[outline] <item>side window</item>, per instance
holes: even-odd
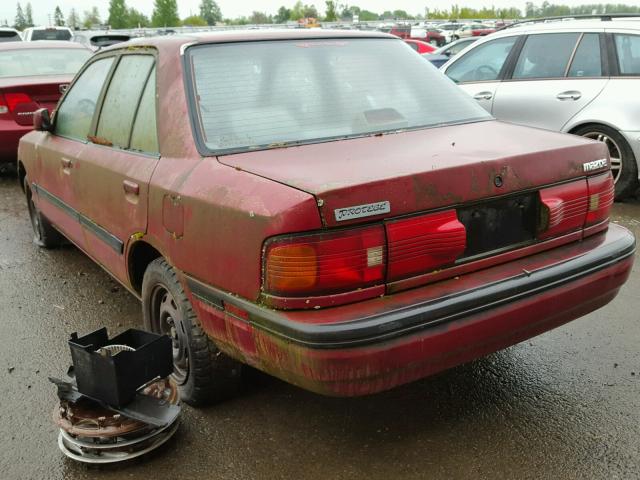
[[[74,84],[57,111],[55,121],[55,134],[82,140],[87,139],[98,99],[100,95],[103,85],[114,60],[113,56],[96,61],[88,66]]]
[[[467,47],[470,43],[465,41],[466,42],[461,42],[455,45],[454,45],[447,49],[447,53],[452,56],[456,55],[463,49]]]
[[[143,93],[134,124],[132,133],[130,149],[155,154],[159,153],[156,122],[156,88],[155,67],[150,75]]]
[[[577,49],[568,73],[568,77],[597,77],[602,76],[602,72],[601,55],[599,34],[595,33],[589,33],[584,35]]]
[[[614,35],[616,49],[619,63],[619,70],[622,75],[640,75],[640,36],[636,35],[618,34]]]
[[[464,82],[489,81],[498,79],[499,74],[517,38],[516,36],[511,36],[490,41],[479,46],[468,52],[457,61],[446,71],[446,75],[457,83]]]
[[[564,77],[569,60],[574,50],[577,41],[580,35],[579,33],[556,33],[552,34],[547,34],[531,35],[527,38],[513,73],[512,79],[545,78],[551,78]]]
[[[409,47],[411,47],[413,50],[418,51],[418,45],[410,42],[406,42]]]
[[[124,55],[121,59],[112,78],[101,110],[97,128],[96,136],[100,139],[100,143],[107,142],[117,147],[128,148],[130,135],[135,114],[145,85],[154,61],[154,57],[150,55]]]

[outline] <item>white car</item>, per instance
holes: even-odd
[[[589,19],[544,23],[532,23],[504,29],[477,41],[441,67],[444,73],[475,99],[497,119],[520,124],[579,135],[606,143],[609,149],[612,170],[616,184],[616,199],[620,200],[636,191],[638,184],[638,160],[640,156],[640,35],[640,22],[614,18],[609,21]]]
[[[463,23],[451,22],[446,23],[437,24],[436,28],[440,30],[442,34],[445,38],[446,43],[449,43],[453,41],[453,36],[456,31],[465,25]]]
[[[19,32],[12,28],[4,27],[0,27],[0,43],[3,42],[18,41],[22,41],[22,39]]]
[[[49,40],[72,40],[73,36],[73,31],[67,27],[51,26],[49,27],[32,27],[26,28],[23,32],[22,37],[24,41]]]

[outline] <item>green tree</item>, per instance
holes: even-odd
[[[179,26],[180,22],[178,13],[177,0],[154,0],[154,8],[152,16],[152,25],[155,27],[168,27]]]
[[[64,26],[65,22],[63,14],[59,6],[56,6],[54,13],[54,24],[57,26]]]
[[[318,18],[319,16],[318,12],[315,6],[313,5],[306,5],[305,3],[303,10],[303,18]]]
[[[282,6],[278,9],[277,13],[274,18],[274,23],[280,24],[285,23],[290,20],[291,14],[291,10],[283,6]]]
[[[376,13],[366,10],[361,10],[359,13],[359,21],[375,21],[379,19],[379,15]]]
[[[83,15],[83,19],[82,23],[85,28],[89,29],[96,25],[100,25],[101,23],[100,15],[97,7],[93,6],[89,11],[84,11]]]
[[[126,28],[129,22],[127,17],[128,15],[127,6],[126,8],[125,0],[110,0],[109,7],[109,16],[107,22],[111,28],[116,29],[121,29]]]
[[[304,17],[304,11],[303,13],[304,6],[302,2],[303,1],[298,0],[294,5],[291,10],[290,17],[290,19],[296,21]]]
[[[332,0],[328,0],[326,1],[325,2],[326,6],[326,10],[325,21],[332,22],[336,21],[337,20],[336,9],[336,2]]]
[[[149,27],[151,24],[149,18],[134,8],[127,8],[127,28],[142,28]]]
[[[206,20],[200,16],[198,15],[192,15],[188,17],[187,17],[182,21],[182,25],[187,26],[207,26],[208,24]]]
[[[272,19],[265,13],[263,12],[253,11],[251,16],[247,19],[250,24],[265,24],[272,23]]]
[[[200,7],[200,16],[205,20],[208,25],[214,25],[222,20],[222,14],[220,9],[218,5],[215,1],[211,0],[202,0]]]
[[[80,22],[79,19],[78,15],[74,7],[70,11],[69,15],[67,18],[67,26],[68,26],[73,29],[77,29]]]
[[[34,26],[32,10],[32,7],[30,2],[29,1],[26,5],[25,10],[25,16],[26,26],[28,27],[32,27]]]
[[[26,27],[26,21],[22,7],[20,3],[18,1],[17,6],[16,15],[14,23],[14,27],[18,30],[24,30]]]

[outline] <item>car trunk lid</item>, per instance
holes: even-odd
[[[529,208],[525,193],[543,186],[585,176],[585,163],[608,158],[605,146],[573,136],[492,121],[481,122],[332,142],[252,152],[218,157],[221,163],[262,176],[312,194],[316,197],[323,223],[327,227],[350,225],[447,207],[463,207],[516,192],[523,192],[523,196],[514,208]],[[472,211],[466,221],[472,223]]]
[[[8,107],[9,113],[15,122],[24,126],[32,125],[33,121],[33,113],[40,108],[46,108],[52,111],[56,108],[57,103],[63,93],[73,78],[72,76],[65,75],[63,76],[54,76],[35,79],[31,78],[26,79],[21,77],[0,79],[0,94],[4,98],[4,102]]]

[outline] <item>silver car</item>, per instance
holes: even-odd
[[[620,200],[634,192],[638,186],[638,160],[640,156],[640,21],[615,19],[589,19],[518,25],[495,33],[474,43],[440,68],[496,118],[515,123],[575,134],[605,142],[609,149],[613,174],[616,182],[616,199]]]

